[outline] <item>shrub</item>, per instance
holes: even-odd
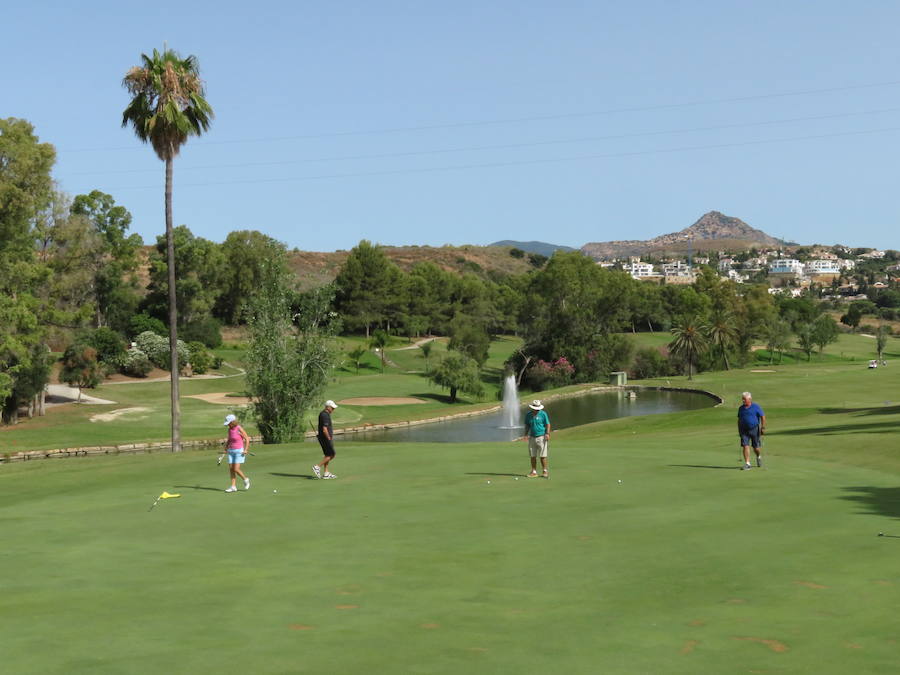
[[[179,331],[181,338],[186,342],[199,342],[209,348],[214,349],[222,346],[221,324],[216,318],[208,317],[184,325]]]
[[[145,354],[154,365],[160,368],[168,370],[170,365],[169,346],[169,340],[150,331],[145,331],[135,338],[136,347]],[[190,358],[190,354],[187,346],[182,340],[178,340],[177,344],[179,367],[182,367],[188,363]]]
[[[96,329],[84,336],[83,342],[96,350],[97,354],[97,359],[104,364],[114,364],[118,358],[124,355],[126,347],[123,337],[117,332],[107,327],[102,327]]]
[[[668,360],[656,349],[649,347],[638,349],[632,367],[632,373],[635,378],[639,379],[643,379],[659,377],[664,377],[670,374],[670,365]]]
[[[547,388],[559,387],[571,383],[575,372],[574,368],[565,357],[561,357],[555,361],[551,362],[540,360],[530,367],[526,374],[526,381],[534,391],[540,391]]]
[[[146,354],[138,348],[132,348],[120,357],[118,365],[120,373],[133,377],[146,377],[153,367],[152,363]]]
[[[143,333],[148,331],[163,337],[167,336],[168,331],[164,323],[158,319],[150,316],[145,313],[141,313],[132,317],[129,323],[129,329],[128,334],[133,338]]]
[[[524,258],[525,254],[524,250],[514,247],[509,250],[510,257],[511,256],[518,259]]]
[[[190,354],[189,360],[194,374],[204,374],[213,366],[214,358],[211,352],[207,349],[205,344],[198,341],[187,343]]]

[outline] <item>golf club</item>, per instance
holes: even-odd
[[[896,535],[886,534],[882,532],[879,532],[877,536],[880,537],[896,538],[900,538],[900,535]]]
[[[162,497],[162,495],[156,498],[156,499],[148,510],[148,512],[152,511],[153,509]]]

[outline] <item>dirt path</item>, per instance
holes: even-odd
[[[229,396],[227,391],[214,393],[200,394],[187,396],[187,398],[192,398],[215,404],[237,406],[241,406],[249,404],[252,400],[248,397],[240,396]]]
[[[46,406],[53,406],[71,403],[77,401],[79,397],[79,389],[63,384],[47,384],[47,397]],[[81,404],[102,405],[113,405],[117,402],[91,396],[82,392],[81,399]]]
[[[427,338],[423,338],[418,340],[412,344],[407,346],[396,348],[389,351],[400,351],[411,350],[416,349],[422,345],[439,339],[436,337],[429,337]]]
[[[169,375],[149,378],[132,378],[114,381],[107,381],[102,384],[106,385],[117,385],[141,383],[156,382],[167,382],[171,379]],[[230,364],[222,362],[226,365],[239,371],[240,372],[230,375],[206,374],[198,375],[194,375],[190,377],[180,376],[180,380],[220,379],[232,378],[241,376],[245,374],[245,370],[236,367]]]

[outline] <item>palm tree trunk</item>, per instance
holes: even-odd
[[[180,416],[179,393],[179,371],[177,341],[177,309],[174,241],[172,207],[172,181],[173,159],[171,155],[166,159],[165,188],[165,208],[167,252],[169,310],[170,368],[171,392],[171,436],[172,452],[180,452]]]
[[[722,349],[723,357],[726,371],[730,370],[730,369],[727,356],[727,351],[725,347],[723,345]]]

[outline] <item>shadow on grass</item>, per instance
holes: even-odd
[[[856,414],[862,416],[900,414],[900,405],[883,405],[885,406],[857,408],[821,408],[818,412],[822,414]]]
[[[864,508],[866,513],[880,515],[900,519],[900,487],[851,486],[843,488],[847,494],[840,498],[845,500],[855,502]]]
[[[498,476],[521,477],[526,476],[526,474],[516,473],[506,473],[484,472],[468,472],[464,475],[489,476]]]
[[[197,485],[175,485],[174,488],[182,489],[186,489],[201,490],[219,492],[223,492],[223,488],[218,488],[208,487]]]
[[[270,472],[270,475],[275,476],[284,477],[299,478],[303,478],[311,480],[317,480],[316,476],[309,474],[298,474],[275,472]]]
[[[848,424],[818,427],[796,429],[773,432],[767,432],[766,437],[775,436],[812,435],[829,434],[833,435],[840,434],[863,433],[896,433],[898,426],[898,421],[893,421],[889,422],[883,422],[860,424]]]
[[[701,465],[679,464],[670,464],[669,467],[682,468],[709,469],[739,470],[742,467],[738,466],[731,466],[709,465]]]

